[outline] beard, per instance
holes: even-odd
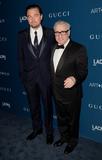
[[[32,25],[32,23],[30,26],[35,29],[38,28],[39,28],[40,24],[36,25]]]

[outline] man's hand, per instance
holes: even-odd
[[[69,77],[64,80],[64,88],[71,88],[75,85],[76,81],[76,79],[72,76]]]

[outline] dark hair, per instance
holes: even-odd
[[[32,4],[28,6],[27,6],[25,10],[26,17],[27,15],[27,11],[30,9],[37,8],[39,11],[40,15],[43,14],[41,7],[37,4]]]

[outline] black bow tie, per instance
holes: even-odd
[[[56,49],[64,49],[64,45],[58,45],[57,44]]]

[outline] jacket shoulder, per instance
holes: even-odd
[[[27,28],[19,31],[18,30],[18,34],[24,34],[28,32],[28,29]]]
[[[48,27],[43,26],[43,30],[47,32],[48,33],[54,33],[53,29]]]
[[[73,41],[71,41],[73,47],[77,48],[78,49],[82,48],[86,48],[83,44]]]

